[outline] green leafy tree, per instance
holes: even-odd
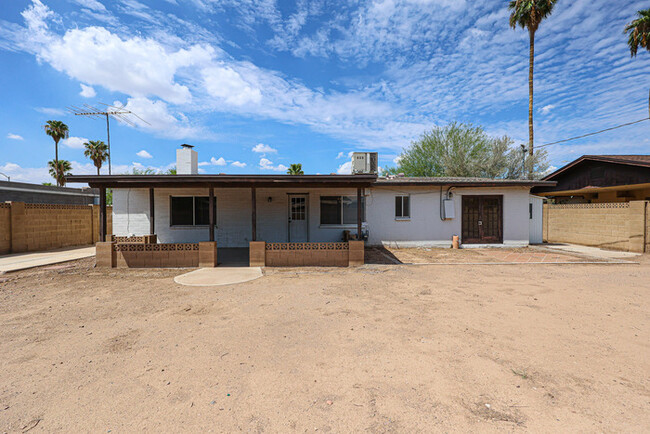
[[[61,121],[49,120],[44,126],[45,133],[53,139],[55,143],[55,167],[58,167],[58,144],[60,140],[68,138],[69,134],[69,129],[67,125]],[[60,179],[62,176],[55,176],[55,179]]]
[[[85,150],[84,155],[92,161],[97,170],[97,174],[99,176],[103,161],[104,163],[108,158],[108,146],[102,141],[90,141],[85,143],[84,144]]]
[[[425,133],[398,157],[398,167],[386,168],[381,173],[385,175],[396,175],[403,172],[406,176],[439,177],[474,177],[518,179],[524,176],[524,170],[529,170],[528,177],[539,177],[548,168],[546,150],[536,151],[533,157],[526,158],[527,165],[523,169],[524,154],[519,147],[513,147],[513,141],[508,137],[491,137],[480,127],[475,127],[470,124],[452,123],[443,127],[437,127]]]
[[[56,180],[58,186],[66,186],[65,177],[71,174],[72,167],[70,162],[66,160],[61,160],[55,161],[53,160],[48,162],[49,172],[52,177]]]
[[[177,173],[177,169],[174,165],[174,167],[170,168],[164,172],[166,173],[164,174],[172,175],[176,175]]]
[[[304,173],[302,169],[302,165],[298,163],[299,164],[291,164],[287,171],[287,174],[292,175],[304,175]]]
[[[529,155],[533,156],[534,137],[533,126],[533,87],[534,53],[535,34],[538,29],[541,22],[551,14],[557,0],[511,0],[509,4],[509,9],[511,13],[509,21],[510,25],[514,30],[517,26],[528,29],[530,42],[529,51],[529,132]]]
[[[638,11],[637,14],[638,18],[629,23],[625,28],[624,33],[629,33],[628,41],[628,45],[630,49],[631,56],[634,57],[637,55],[639,45],[649,51],[650,51],[650,7],[649,9]]]

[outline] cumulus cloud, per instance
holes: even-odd
[[[230,164],[235,167],[242,168],[246,167],[246,163],[238,161],[234,161]]]
[[[143,149],[143,150],[140,151],[136,153],[136,155],[142,158],[144,158],[149,159],[154,157],[150,154],[150,153]]]
[[[252,151],[256,153],[277,153],[277,150],[268,145],[260,143],[251,149],[253,150]]]
[[[87,138],[71,136],[69,138],[61,140],[61,144],[66,147],[74,149],[84,149],[84,143],[88,142]]]
[[[337,170],[337,174],[351,174],[352,172],[352,165],[351,160],[340,165]]]
[[[92,86],[88,86],[84,84],[80,84],[81,88],[81,90],[80,95],[87,98],[92,98],[96,96],[96,92],[94,88]]]
[[[227,165],[227,164],[226,160],[222,157],[221,157],[217,159],[213,157],[212,157],[210,161],[212,165],[219,166],[223,166]]]
[[[120,101],[116,101],[112,104],[119,107],[123,105],[125,110],[131,111],[137,114],[139,118],[133,117],[130,118],[138,127],[164,137],[178,139],[192,138],[200,136],[205,137],[206,133],[199,127],[193,126],[184,113],[172,109],[163,101],[150,99],[142,97],[138,98],[129,98],[124,106]],[[144,123],[140,118],[145,119]]]
[[[258,104],[262,99],[262,95],[261,90],[250,83],[244,80],[240,74],[229,67],[221,66],[212,66],[214,67],[205,68],[202,72],[205,87],[210,96],[223,100],[225,103],[237,106],[241,106],[247,104]]]
[[[289,168],[286,166],[281,164],[275,165],[272,164],[274,163],[266,158],[261,158],[259,164],[260,169],[265,170],[269,170],[283,172],[287,170]]]
[[[8,133],[7,136],[8,139],[17,140],[24,140],[24,138],[18,134]]]

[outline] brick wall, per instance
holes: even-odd
[[[11,250],[11,213],[10,204],[0,203],[0,255],[9,253]]]
[[[650,202],[646,202],[646,210],[645,215],[646,213],[645,230],[645,251],[646,253],[650,253]]]
[[[21,202],[7,202],[0,205],[0,254],[47,250],[74,246],[94,244],[99,238],[99,207],[95,205],[26,204]],[[107,233],[111,234],[111,209],[107,206]]]
[[[288,266],[292,267],[301,266],[355,266],[364,264],[364,241],[351,241],[349,242],[321,243],[277,243],[251,242],[249,247],[250,261],[250,266],[260,266],[279,267]]]
[[[139,268],[166,268],[189,267],[217,267],[217,242],[183,243],[151,244],[135,243],[116,243],[112,241],[107,242],[97,242],[96,247],[96,263],[98,267]]]
[[[647,201],[635,201],[624,203],[561,204],[544,204],[543,228],[544,242],[571,243],[627,251],[644,252],[648,243],[647,218]]]

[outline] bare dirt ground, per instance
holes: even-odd
[[[102,270],[93,268],[91,259],[0,276],[0,432],[132,432],[136,431],[189,432],[360,432],[518,431],[551,432],[646,432],[650,431],[650,260],[647,254],[638,266],[613,264],[401,266],[369,265],[354,269],[272,269],[262,278],[243,284],[221,287],[183,287],[172,282],[180,270]]]

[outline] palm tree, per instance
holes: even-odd
[[[52,177],[56,180],[58,186],[65,186],[65,176],[71,175],[71,163],[66,160],[58,160],[58,162],[53,160],[48,162],[49,172]]]
[[[58,144],[60,140],[68,138],[69,129],[67,125],[61,121],[49,120],[44,126],[44,130],[48,136],[52,137],[55,143],[55,162],[57,162],[54,167],[58,167]],[[61,177],[55,177],[55,179],[59,179]]]
[[[637,11],[638,18],[628,24],[625,28],[624,33],[630,33],[629,35],[628,44],[630,48],[631,56],[634,57],[637,55],[638,47],[640,46],[650,51],[650,9]]]
[[[300,164],[291,164],[287,171],[287,174],[292,175],[304,175],[304,173],[302,169],[302,165]]]
[[[100,170],[102,163],[106,161],[108,157],[108,148],[106,144],[102,141],[91,141],[84,143],[85,148],[84,155],[94,162],[93,163],[97,169],[97,175],[100,175]]]
[[[533,80],[534,58],[534,44],[535,34],[542,20],[550,15],[557,0],[511,0],[508,7],[511,12],[509,23],[513,29],[519,26],[523,28],[527,28],[529,32],[530,47],[529,56],[529,150],[529,155],[533,156],[534,135],[533,130]]]

